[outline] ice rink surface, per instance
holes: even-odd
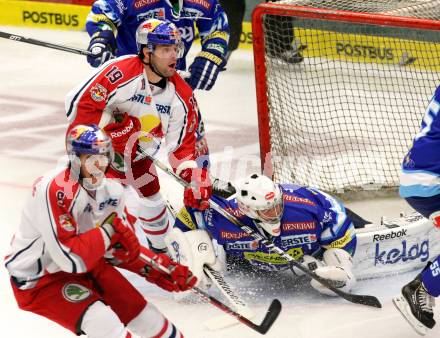
[[[0,42],[0,161],[1,165],[0,192],[0,226],[2,230],[0,245],[2,256],[6,253],[10,240],[19,221],[22,206],[33,180],[55,166],[63,153],[63,139],[66,123],[63,103],[65,94],[88,75],[91,69],[82,56],[3,39]],[[283,305],[283,311],[273,327],[266,336],[279,338],[386,337],[404,338],[417,336],[392,306],[391,297],[399,291],[401,286],[414,277],[417,270],[406,274],[359,282],[354,292],[375,295],[382,301],[383,309],[373,309],[349,303],[341,299],[331,299],[316,294],[308,285],[307,281],[294,282],[290,275],[259,279],[247,276],[226,275],[226,279],[251,306],[257,314],[254,320],[259,322],[272,298],[279,298]],[[252,52],[238,51],[233,54],[226,71],[222,73],[212,91],[195,93],[204,118],[213,161],[213,171],[224,178],[233,179],[259,169],[258,148],[258,134]],[[218,331],[208,331],[203,325],[203,320],[222,313],[206,303],[179,304],[174,301],[171,295],[143,282],[140,278],[133,277],[133,281],[151,302],[155,304],[190,338],[260,337],[257,333],[242,325],[237,325]],[[2,337],[56,338],[73,337],[68,331],[45,319],[18,309],[12,294],[6,269],[2,268],[0,272],[0,324]],[[56,43],[85,48],[88,42],[88,36],[82,32],[49,31],[0,26],[1,30]],[[386,198],[370,202],[360,201],[348,203],[351,208],[367,218],[377,222],[381,216],[397,216],[399,212],[409,210],[403,201],[396,198]],[[180,203],[181,189],[165,177],[161,177],[162,187],[175,205]],[[437,337],[440,332],[439,325],[425,337]],[[440,321],[438,313],[435,318]]]

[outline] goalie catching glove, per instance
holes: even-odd
[[[330,248],[324,252],[323,257],[324,266],[321,266],[314,270],[317,275],[327,280],[335,287],[345,292],[350,292],[356,283],[356,279],[351,270],[353,265],[352,258],[348,252],[342,249],[336,248]],[[335,293],[324,286],[317,281],[313,279],[311,281],[311,286],[322,294],[333,296],[337,295]]]

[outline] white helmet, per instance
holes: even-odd
[[[236,184],[237,192],[236,198],[238,203],[239,209],[247,216],[255,220],[257,224],[263,228],[267,232],[273,236],[280,236],[280,223],[284,208],[283,197],[280,187],[269,178],[266,176],[258,174],[253,174]]]

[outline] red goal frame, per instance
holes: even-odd
[[[271,145],[269,119],[269,115],[266,76],[265,51],[263,24],[263,16],[269,14],[283,16],[307,18],[319,20],[351,22],[361,24],[366,24],[429,30],[440,30],[440,21],[410,17],[405,17],[366,13],[352,12],[343,10],[325,9],[298,6],[286,4],[270,3],[264,3],[256,6],[252,14],[253,50],[258,120],[260,151],[261,168],[263,173],[271,177],[273,173],[273,169],[270,155],[271,151]]]

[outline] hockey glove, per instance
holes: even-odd
[[[92,38],[89,44],[88,50],[92,54],[87,56],[87,60],[89,64],[93,67],[98,67],[113,57],[117,50],[116,40],[112,31],[110,30],[102,30],[104,31],[99,31],[93,34]]]
[[[201,210],[206,210],[209,206],[209,200],[212,194],[212,186],[211,182],[207,168],[198,168],[196,161],[185,161],[180,165],[176,171],[177,175],[178,175],[187,182],[190,183],[190,187],[185,187],[184,194],[184,202],[185,206]]]
[[[174,291],[176,292],[189,290],[197,283],[197,279],[186,266],[180,264],[173,261],[166,254],[157,254],[151,258],[157,263],[172,272],[168,274],[148,265],[145,267],[146,273],[146,280],[153,283],[166,290],[171,292]]]
[[[314,272],[321,277],[327,279],[333,286],[342,290],[342,291],[349,292],[356,283],[356,279],[352,272],[352,258],[348,252],[342,249],[336,248],[330,248],[324,252],[323,260],[326,266],[318,267]],[[319,283],[316,280],[312,279],[311,284],[312,287],[321,293],[326,295],[335,296],[335,293]]]
[[[115,213],[111,214],[101,227],[103,228],[105,232],[110,238],[110,246],[113,250],[112,255],[120,262],[128,263],[134,261],[139,257],[140,253],[140,244],[134,232],[130,227],[125,224],[121,218],[117,217]]]
[[[189,68],[189,72],[191,73],[190,77],[186,79],[186,80],[193,90],[197,89],[206,90],[210,90],[214,84],[217,78],[219,72],[223,69],[226,64],[226,60],[223,56],[217,55],[208,51],[203,51],[198,54]]]
[[[104,127],[105,131],[112,140],[112,143],[114,151],[123,154],[128,153],[133,159],[135,156],[138,142],[137,137],[134,143],[129,141],[132,134],[139,132],[141,127],[140,122],[136,117],[129,116],[127,113],[123,113],[121,122],[115,122],[111,123]]]

